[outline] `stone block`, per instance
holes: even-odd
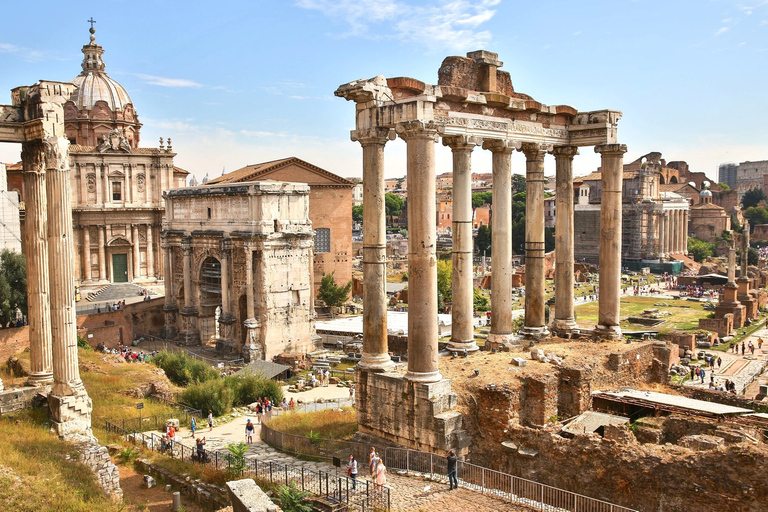
[[[701,451],[717,449],[720,446],[724,445],[725,440],[719,437],[703,434],[699,435],[693,435],[682,437],[679,442],[680,445],[696,451]]]
[[[524,367],[527,366],[527,361],[521,357],[517,357],[512,359],[511,363],[516,366],[520,367]]]
[[[542,360],[545,356],[544,355],[544,351],[541,349],[535,348],[531,350],[531,358],[538,361]]]
[[[144,485],[147,489],[149,489],[156,486],[156,481],[152,476],[148,475],[144,475],[143,477],[143,481]]]

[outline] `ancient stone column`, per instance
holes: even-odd
[[[191,237],[187,236],[182,239],[183,267],[184,297],[184,310],[196,310],[196,305],[195,307],[192,286],[192,277],[191,258],[192,254]]]
[[[525,250],[526,254],[525,265],[525,317],[524,326],[521,332],[527,338],[539,339],[549,334],[545,319],[545,267],[544,263],[545,247],[544,208],[544,188],[546,181],[544,177],[544,156],[550,147],[533,143],[522,144],[522,150],[526,156],[526,233]]]
[[[412,121],[397,125],[397,133],[407,142],[408,216],[409,311],[408,318],[408,370],[404,378],[421,382],[436,382],[442,379],[438,366],[437,278],[436,261],[436,208],[435,203],[436,191],[434,154],[437,131],[433,124],[419,121]]]
[[[603,338],[616,339],[621,338],[620,317],[620,297],[622,234],[622,200],[623,154],[628,150],[625,144],[602,144],[595,147],[595,152],[601,153],[601,176],[602,189],[600,225],[599,268],[599,317],[595,335]]]
[[[83,244],[81,249],[82,255],[82,260],[84,279],[86,281],[91,281],[92,277],[91,261],[90,242],[90,226],[80,226],[83,234]]]
[[[566,335],[579,329],[574,314],[574,300],[573,291],[575,282],[574,277],[574,215],[572,169],[573,158],[578,152],[578,147],[567,146],[553,148],[556,161],[556,215],[555,238],[555,310],[553,328],[559,335]]]
[[[685,239],[683,250],[684,255],[688,255],[687,243],[688,239],[689,214],[689,210],[684,210],[683,224],[684,228],[684,241]]]
[[[151,278],[155,276],[154,263],[154,249],[153,232],[153,228],[152,224],[146,224],[146,253],[147,277]]]
[[[263,355],[258,344],[258,333],[259,323],[255,317],[255,300],[254,279],[253,256],[253,251],[250,246],[246,246],[246,281],[247,285],[246,294],[246,310],[247,318],[244,322],[244,327],[247,333],[245,342],[242,353],[243,359],[247,362],[261,359]]]
[[[163,308],[165,317],[164,336],[167,340],[175,338],[178,332],[177,323],[178,306],[173,284],[173,248],[166,239],[166,233],[160,233],[163,239],[163,243],[162,247],[164,255],[164,280],[165,302]]]
[[[474,339],[473,318],[473,248],[472,225],[471,174],[471,153],[478,142],[466,136],[455,136],[443,138],[443,144],[452,148],[453,157],[453,187],[452,191],[453,209],[452,234],[453,239],[452,268],[452,334],[447,350],[473,352],[479,349]]]
[[[30,141],[22,143],[22,154],[26,212],[25,231],[23,241],[26,260],[28,291],[27,301],[29,328],[31,372],[29,378],[29,384],[37,386],[53,383],[52,363],[52,343],[50,327],[50,309],[47,222],[47,195],[43,144],[39,141]]]
[[[363,289],[363,352],[358,367],[363,370],[381,371],[389,369],[394,365],[388,352],[386,276],[386,220],[384,174],[384,146],[391,137],[390,130],[386,129],[352,131],[352,139],[360,142],[363,150]]]
[[[659,232],[660,230],[659,239],[659,254],[662,259],[667,256],[667,214],[662,210],[659,215]]]
[[[679,254],[681,251],[681,210],[677,209],[674,212],[674,223],[673,221],[674,229],[674,252]]]
[[[60,436],[78,433],[90,434],[92,403],[80,378],[78,362],[74,267],[75,263],[75,241],[73,236],[71,186],[68,149],[69,141],[64,137],[50,137],[43,140],[45,151],[48,219],[49,271],[51,279],[50,302],[54,384],[48,399],[52,424]]]
[[[97,226],[98,236],[98,241],[99,271],[99,279],[103,281],[107,280],[107,271],[105,249],[105,232],[106,226],[100,225],[102,226]]]
[[[512,226],[511,157],[512,151],[521,147],[521,143],[514,141],[488,140],[483,143],[483,148],[492,151],[493,195],[491,230],[492,235],[491,260],[492,269],[491,280],[491,329],[487,340],[493,347],[511,342],[513,338],[512,325],[512,291],[511,286],[512,264]]]
[[[133,279],[135,280],[140,277],[140,244],[139,227],[136,223],[132,227],[133,256]]]
[[[750,246],[750,224],[748,218],[744,223],[742,238],[741,257],[740,267],[740,271],[739,275],[740,279],[748,279],[748,254]]]
[[[231,239],[225,238],[220,241],[221,271],[221,289],[222,297],[221,314],[219,318],[221,338],[228,339],[233,338],[233,327],[236,319],[232,311],[231,301],[230,274],[230,265]]]

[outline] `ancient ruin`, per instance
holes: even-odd
[[[477,145],[493,153],[492,322],[488,343],[493,348],[518,343],[512,328],[511,305],[511,156],[515,150],[525,153],[527,182],[526,227],[525,319],[522,335],[533,340],[549,335],[544,313],[544,157],[551,152],[556,158],[559,210],[557,231],[556,306],[554,330],[567,333],[575,329],[573,310],[573,229],[568,220],[572,215],[572,160],[581,146],[593,146],[602,158],[602,192],[600,234],[600,313],[595,335],[612,340],[620,337],[619,308],[621,258],[622,164],[626,146],[617,143],[618,111],[581,112],[567,105],[548,106],[514,90],[509,73],[498,69],[503,65],[494,52],[476,51],[464,57],[447,57],[438,71],[437,86],[406,77],[361,79],[338,87],[336,95],[355,102],[356,129],[351,132],[351,140],[360,142],[363,148],[364,214],[363,268],[365,280],[363,354],[359,367],[357,412],[361,431],[413,445],[444,449],[450,446],[465,447],[459,414],[450,411],[455,401],[448,381],[442,378],[438,363],[434,145],[439,139],[454,152],[454,199],[457,205],[453,221],[453,305],[455,333],[448,348],[453,351],[476,351],[471,332],[472,304],[471,232],[470,199],[471,153]],[[386,371],[393,367],[387,349],[385,276],[384,145],[399,135],[407,143],[409,254],[409,331],[407,372],[403,375]],[[405,415],[390,403],[394,397],[406,399]]]
[[[12,105],[0,105],[0,141],[21,143],[27,201],[24,251],[27,263],[28,289],[28,310],[30,325],[31,384],[39,386],[52,384],[49,405],[52,425],[60,435],[90,434],[92,403],[80,378],[77,353],[75,297],[75,242],[73,236],[71,174],[69,162],[69,142],[65,135],[63,106],[76,87],[68,83],[42,81],[32,86],[15,88],[12,92]]]
[[[313,231],[308,216],[309,186],[302,184],[261,181],[175,189],[165,192],[166,214],[162,234],[165,256],[166,338],[193,345],[215,342],[219,354],[241,353],[246,361],[268,359],[284,351],[302,353],[312,351],[314,340],[314,297],[311,278]]]

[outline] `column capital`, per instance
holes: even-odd
[[[483,141],[482,148],[494,152],[510,153],[515,150],[519,150],[522,146],[522,142],[514,140],[491,139],[487,139]]]
[[[45,171],[44,148],[42,142],[39,140],[34,140],[32,141],[27,141],[22,143],[22,149],[21,154],[23,165],[23,169],[25,173],[30,172],[35,172],[40,173]]]
[[[523,143],[519,150],[524,153],[528,161],[542,160],[547,152],[551,152],[553,149],[553,144],[533,143]]]
[[[63,170],[69,167],[68,151],[70,143],[69,140],[64,137],[47,137],[42,140],[45,156],[45,165],[46,169],[58,169]]]
[[[395,130],[391,128],[368,128],[370,129],[354,130],[350,131],[350,137],[353,142],[355,141],[359,142],[363,146],[374,144],[375,145],[382,145],[391,140],[395,140],[396,136]]]
[[[563,157],[572,159],[575,156],[579,154],[579,149],[575,146],[557,146],[553,148],[552,152],[556,158],[563,158]]]
[[[407,142],[410,139],[424,138],[433,139],[436,143],[438,134],[437,125],[432,121],[420,121],[416,120],[399,123],[396,126],[396,131],[399,136]]]
[[[474,147],[479,145],[483,142],[480,138],[466,135],[453,135],[451,136],[445,136],[441,139],[443,145],[451,148],[453,152],[460,151],[472,151]]]
[[[229,255],[230,250],[231,252],[232,246],[232,242],[230,238],[224,238],[220,240],[220,249],[222,258],[230,256]]]
[[[601,144],[594,147],[595,154],[596,153],[612,155],[622,155],[627,152],[627,148],[626,144]]]
[[[191,253],[192,249],[192,237],[190,236],[186,236],[181,239],[181,247],[185,254],[187,254]]]

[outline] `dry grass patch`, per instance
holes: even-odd
[[[284,414],[270,419],[265,423],[272,429],[289,434],[326,439],[345,440],[351,438],[357,431],[356,413],[351,407],[342,409],[331,409],[315,412]]]

